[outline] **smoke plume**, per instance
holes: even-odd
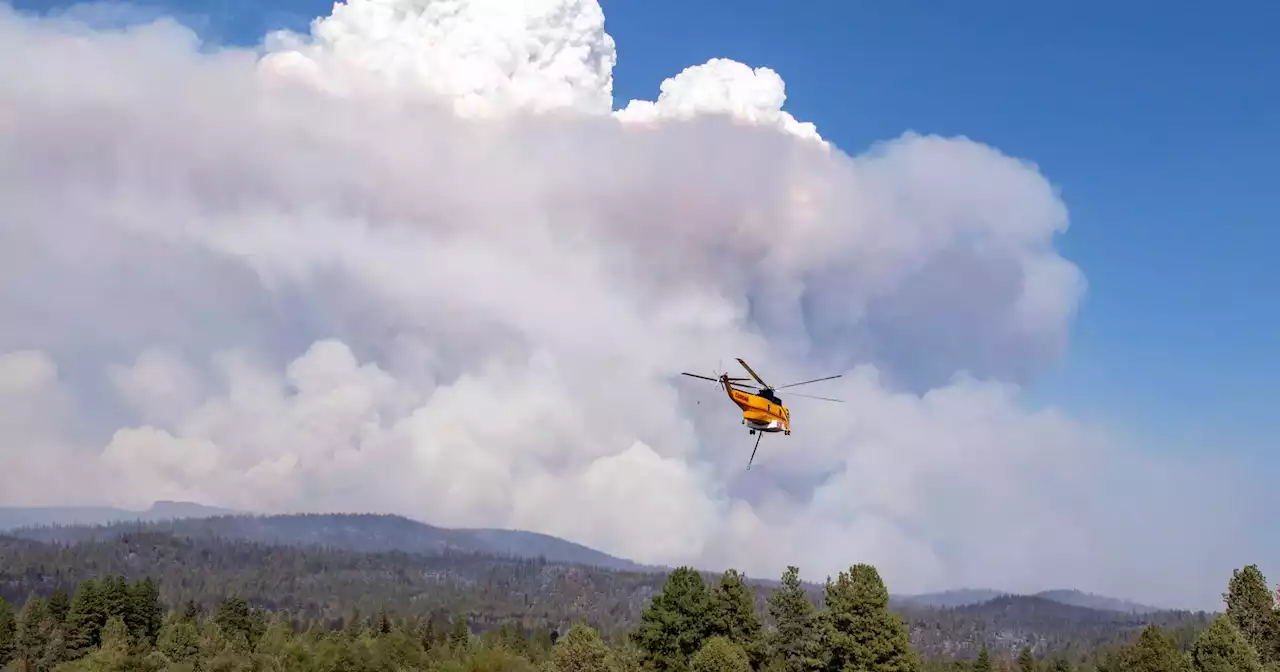
[[[1142,454],[1125,436],[1021,403],[1019,388],[1061,357],[1085,279],[1053,246],[1068,225],[1068,209],[1036,166],[976,141],[905,133],[852,157],[787,112],[779,73],[719,58],[663,81],[655,101],[613,100],[614,44],[597,0],[349,0],[302,34],[273,33],[259,51],[217,47],[170,20],[112,29],[0,9],[0,310],[0,504],[108,503],[134,508],[167,498],[260,511],[343,510],[395,512],[441,525],[518,527],[554,534],[643,562],[738,568],[772,578],[793,563],[811,580],[861,561],[877,563],[895,593],[978,584],[1016,591],[1069,585],[1160,602],[1214,604],[1223,572],[1244,561],[1241,497],[1190,498],[1187,492],[1228,467]],[[803,392],[846,399],[844,405],[791,397],[794,435],[765,437],[752,472],[743,471],[751,441],[732,406],[712,384],[678,376],[732,364],[742,356],[773,384],[844,373]],[[1194,528],[1205,546],[1188,553],[1176,535]]]

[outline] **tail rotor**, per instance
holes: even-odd
[[[714,377],[705,376],[688,372],[682,372],[682,375],[694,378],[705,380],[716,383],[718,387],[720,387],[727,392],[732,388],[734,389],[750,379],[738,377],[729,377],[726,372],[722,370],[722,359],[714,371]]]

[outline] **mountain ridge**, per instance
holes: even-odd
[[[41,525],[8,525],[0,510],[0,532],[19,538],[66,543],[108,539],[123,533],[142,529],[191,538],[217,537],[280,545],[330,547],[363,552],[398,551],[434,555],[449,552],[478,553],[527,558],[543,558],[551,562],[587,565],[622,571],[656,572],[665,570],[607,554],[587,546],[542,533],[491,528],[443,528],[398,515],[369,513],[220,514],[208,511],[203,515],[185,517],[129,512],[132,517],[101,522],[48,522],[49,517],[41,510]]]
[[[1102,611],[1111,611],[1129,614],[1147,614],[1168,610],[1165,608],[1147,605],[1128,600],[1086,592],[1076,589],[1051,589],[1030,593],[1021,593],[983,588],[963,588],[911,595],[895,596],[902,603],[925,607],[940,608],[956,608],[982,604],[1005,597],[1030,597],[1044,599],[1066,605]]]
[[[200,518],[218,515],[244,515],[239,511],[182,501],[158,500],[145,510],[135,510],[106,506],[60,506],[38,507],[0,506],[0,531],[40,525],[103,525],[126,522],[158,520],[173,518]]]
[[[188,502],[158,501],[146,510],[135,511],[110,507],[0,507],[0,533],[36,540],[70,542],[111,537],[141,527],[191,537],[219,536],[271,544],[327,546],[367,552],[390,551],[435,554],[451,551],[480,553],[544,559],[551,562],[586,565],[627,572],[668,573],[671,567],[643,564],[552,535],[529,531],[494,528],[445,528],[396,514],[370,513],[315,513],[255,514]],[[899,605],[937,609],[956,608],[978,605],[1007,596],[1039,597],[1064,605],[1129,614],[1150,614],[1167,609],[1072,589],[1051,589],[1028,594],[984,588],[964,588],[918,594],[890,596]],[[821,593],[822,583],[807,582],[811,592]],[[756,579],[763,586],[777,585],[776,579]]]

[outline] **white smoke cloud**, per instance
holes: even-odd
[[[754,68],[729,59],[715,58],[704,64],[690,67],[662,83],[657,101],[632,100],[626,107],[616,112],[615,116],[624,122],[649,123],[669,119],[689,119],[708,114],[719,113],[748,123],[774,125],[786,132],[825,144],[812,123],[798,121],[782,109],[785,98],[785,86],[781,77],[769,68]]]
[[[455,526],[506,526],[550,532],[638,561],[736,567],[774,577],[790,562],[815,579],[861,560],[877,562],[896,593],[977,584],[1023,591],[1067,584],[1161,603],[1215,604],[1222,573],[1252,558],[1240,477],[1222,466],[1135,455],[1125,440],[1053,412],[1023,409],[1016,388],[1062,354],[1084,279],[1052,246],[1068,215],[1051,184],[1032,166],[971,140],[906,134],[851,158],[783,111],[783,82],[776,73],[717,58],[664,82],[660,98],[612,111],[613,44],[594,0],[353,0],[312,25],[312,36],[272,35],[265,53],[201,47],[189,31],[166,21],[114,31],[0,11],[0,164],[0,402],[0,502],[31,504],[95,499],[139,508],[156,499],[180,499],[262,511],[376,509]],[[745,357],[774,384],[844,371],[812,393],[846,398],[846,405],[792,398],[795,434],[765,437],[752,472],[742,471],[750,444],[732,406],[709,385],[674,375]],[[1210,503],[1186,495],[1216,469],[1235,482]],[[1190,527],[1206,544],[1191,553],[1175,540]]]
[[[616,58],[613,40],[604,30],[604,12],[595,0],[419,0],[410,2],[378,0],[357,0],[335,4],[332,15],[314,20],[309,37],[281,30],[268,36],[269,53],[261,60],[264,71],[299,77],[330,92],[359,95],[373,89],[392,88],[398,96],[434,95],[448,98],[458,113],[487,115],[516,107],[540,111],[569,108],[590,112],[609,112],[612,104],[612,71]]]

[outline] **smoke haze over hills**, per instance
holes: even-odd
[[[248,515],[186,503],[160,502],[144,511],[136,512],[105,508],[58,508],[30,509],[0,506],[0,534],[48,543],[75,544],[90,540],[107,544],[138,532],[153,532],[197,540],[242,540],[261,544],[329,548],[373,554],[394,551],[433,557],[448,553],[479,554],[483,556],[540,559],[548,562],[593,566],[616,571],[666,574],[671,568],[645,566],[551,536],[522,531],[487,529],[446,529],[394,515],[312,513],[264,516]],[[899,608],[952,608],[983,604],[1009,595],[1004,592],[987,589],[961,589],[927,594],[894,596]],[[1087,609],[1140,614],[1155,612],[1158,608],[1069,589],[1042,591],[1032,596]],[[822,577],[809,577],[807,582],[815,600],[821,600]],[[776,577],[751,577],[752,583],[772,588],[778,585]],[[708,580],[715,581],[714,570]]]

